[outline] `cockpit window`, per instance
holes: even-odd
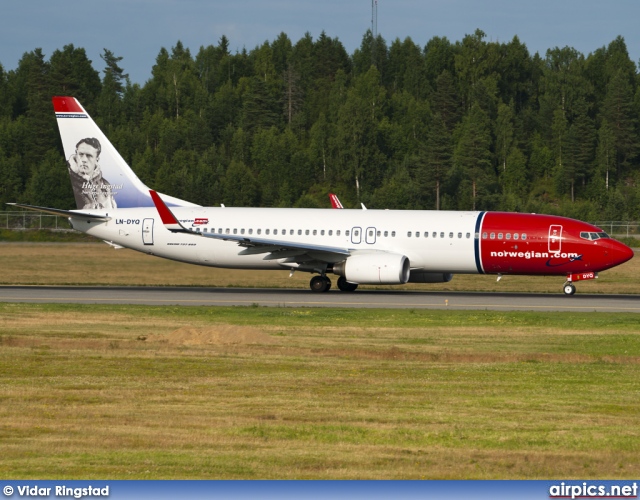
[[[604,232],[581,232],[580,235],[581,238],[593,241],[596,240],[603,238],[610,238],[608,234]]]

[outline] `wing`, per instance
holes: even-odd
[[[107,216],[77,211],[71,211],[52,208],[42,207],[16,203],[6,203],[9,205],[30,210],[42,212],[81,220],[102,221],[108,221],[112,218]]]
[[[341,262],[351,255],[351,250],[344,248],[287,241],[281,240],[257,237],[249,235],[235,235],[215,233],[205,233],[192,230],[182,225],[155,191],[149,190],[164,226],[170,231],[177,233],[187,233],[196,236],[236,242],[239,246],[245,247],[238,255],[250,255],[267,254],[263,260],[273,260],[289,258],[298,262],[310,260],[315,260],[327,263]]]

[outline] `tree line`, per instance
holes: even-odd
[[[308,33],[294,44],[284,33],[252,50],[231,53],[225,35],[216,44],[200,48],[195,56],[179,42],[170,50],[161,48],[147,83],[133,85],[122,67],[123,58],[104,48],[102,74],[95,70],[84,49],[68,45],[46,57],[39,48],[24,54],[14,71],[0,66],[0,203],[15,201],[62,208],[75,207],[51,103],[51,95],[75,95],[143,181],[159,191],[203,205],[286,207],[328,207],[327,192],[336,191],[345,206],[411,209],[502,210],[559,214],[587,220],[640,220],[640,78],[622,37],[586,56],[571,47],[548,49],[545,55],[531,55],[517,37],[506,43],[488,41],[481,29],[454,43],[443,37],[434,37],[422,48],[409,38],[390,43],[368,31],[353,54],[348,54],[341,42],[322,33],[315,41]]]

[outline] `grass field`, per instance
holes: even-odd
[[[230,287],[267,287],[298,288],[308,291],[309,273],[297,273],[290,279],[288,271],[246,271],[219,269],[185,264],[146,255],[130,250],[115,250],[102,242],[90,243],[0,243],[0,284],[57,285],[132,285]],[[542,277],[504,276],[500,282],[496,282],[496,277],[487,275],[456,275],[450,283],[421,285],[417,284],[404,285],[395,289],[450,290],[507,292],[534,292],[560,294],[564,280],[562,276]],[[640,294],[640,258],[635,258],[625,264],[601,273],[599,279],[577,283],[578,293],[615,293]],[[334,283],[338,277],[331,275]]]
[[[564,478],[637,478],[640,474],[640,332],[637,314],[457,312],[453,311],[168,307],[0,304],[0,476],[6,479],[271,478]]]
[[[640,472],[640,320],[638,315],[595,313],[518,313],[455,311],[169,307],[0,304],[0,477],[28,479],[319,478],[323,479],[516,478],[637,478]],[[0,284],[294,287],[308,294],[308,274],[219,270],[177,263],[125,250],[115,250],[102,243],[15,243],[0,243]],[[492,276],[457,276],[448,284],[401,287],[428,290],[532,291],[559,294],[563,278],[504,277],[498,284]],[[578,293],[639,293],[640,259],[634,259],[591,282],[578,283]]]

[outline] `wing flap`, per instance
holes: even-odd
[[[183,226],[154,190],[149,191],[164,225],[171,232],[191,234],[197,236],[227,241],[235,241],[240,246],[247,247],[238,254],[241,255],[249,255],[270,254],[265,256],[265,260],[275,260],[283,258],[291,258],[309,256],[314,259],[326,262],[337,262],[343,260],[351,255],[351,251],[345,248],[317,245],[299,242],[294,242],[242,235],[236,235],[198,232]]]

